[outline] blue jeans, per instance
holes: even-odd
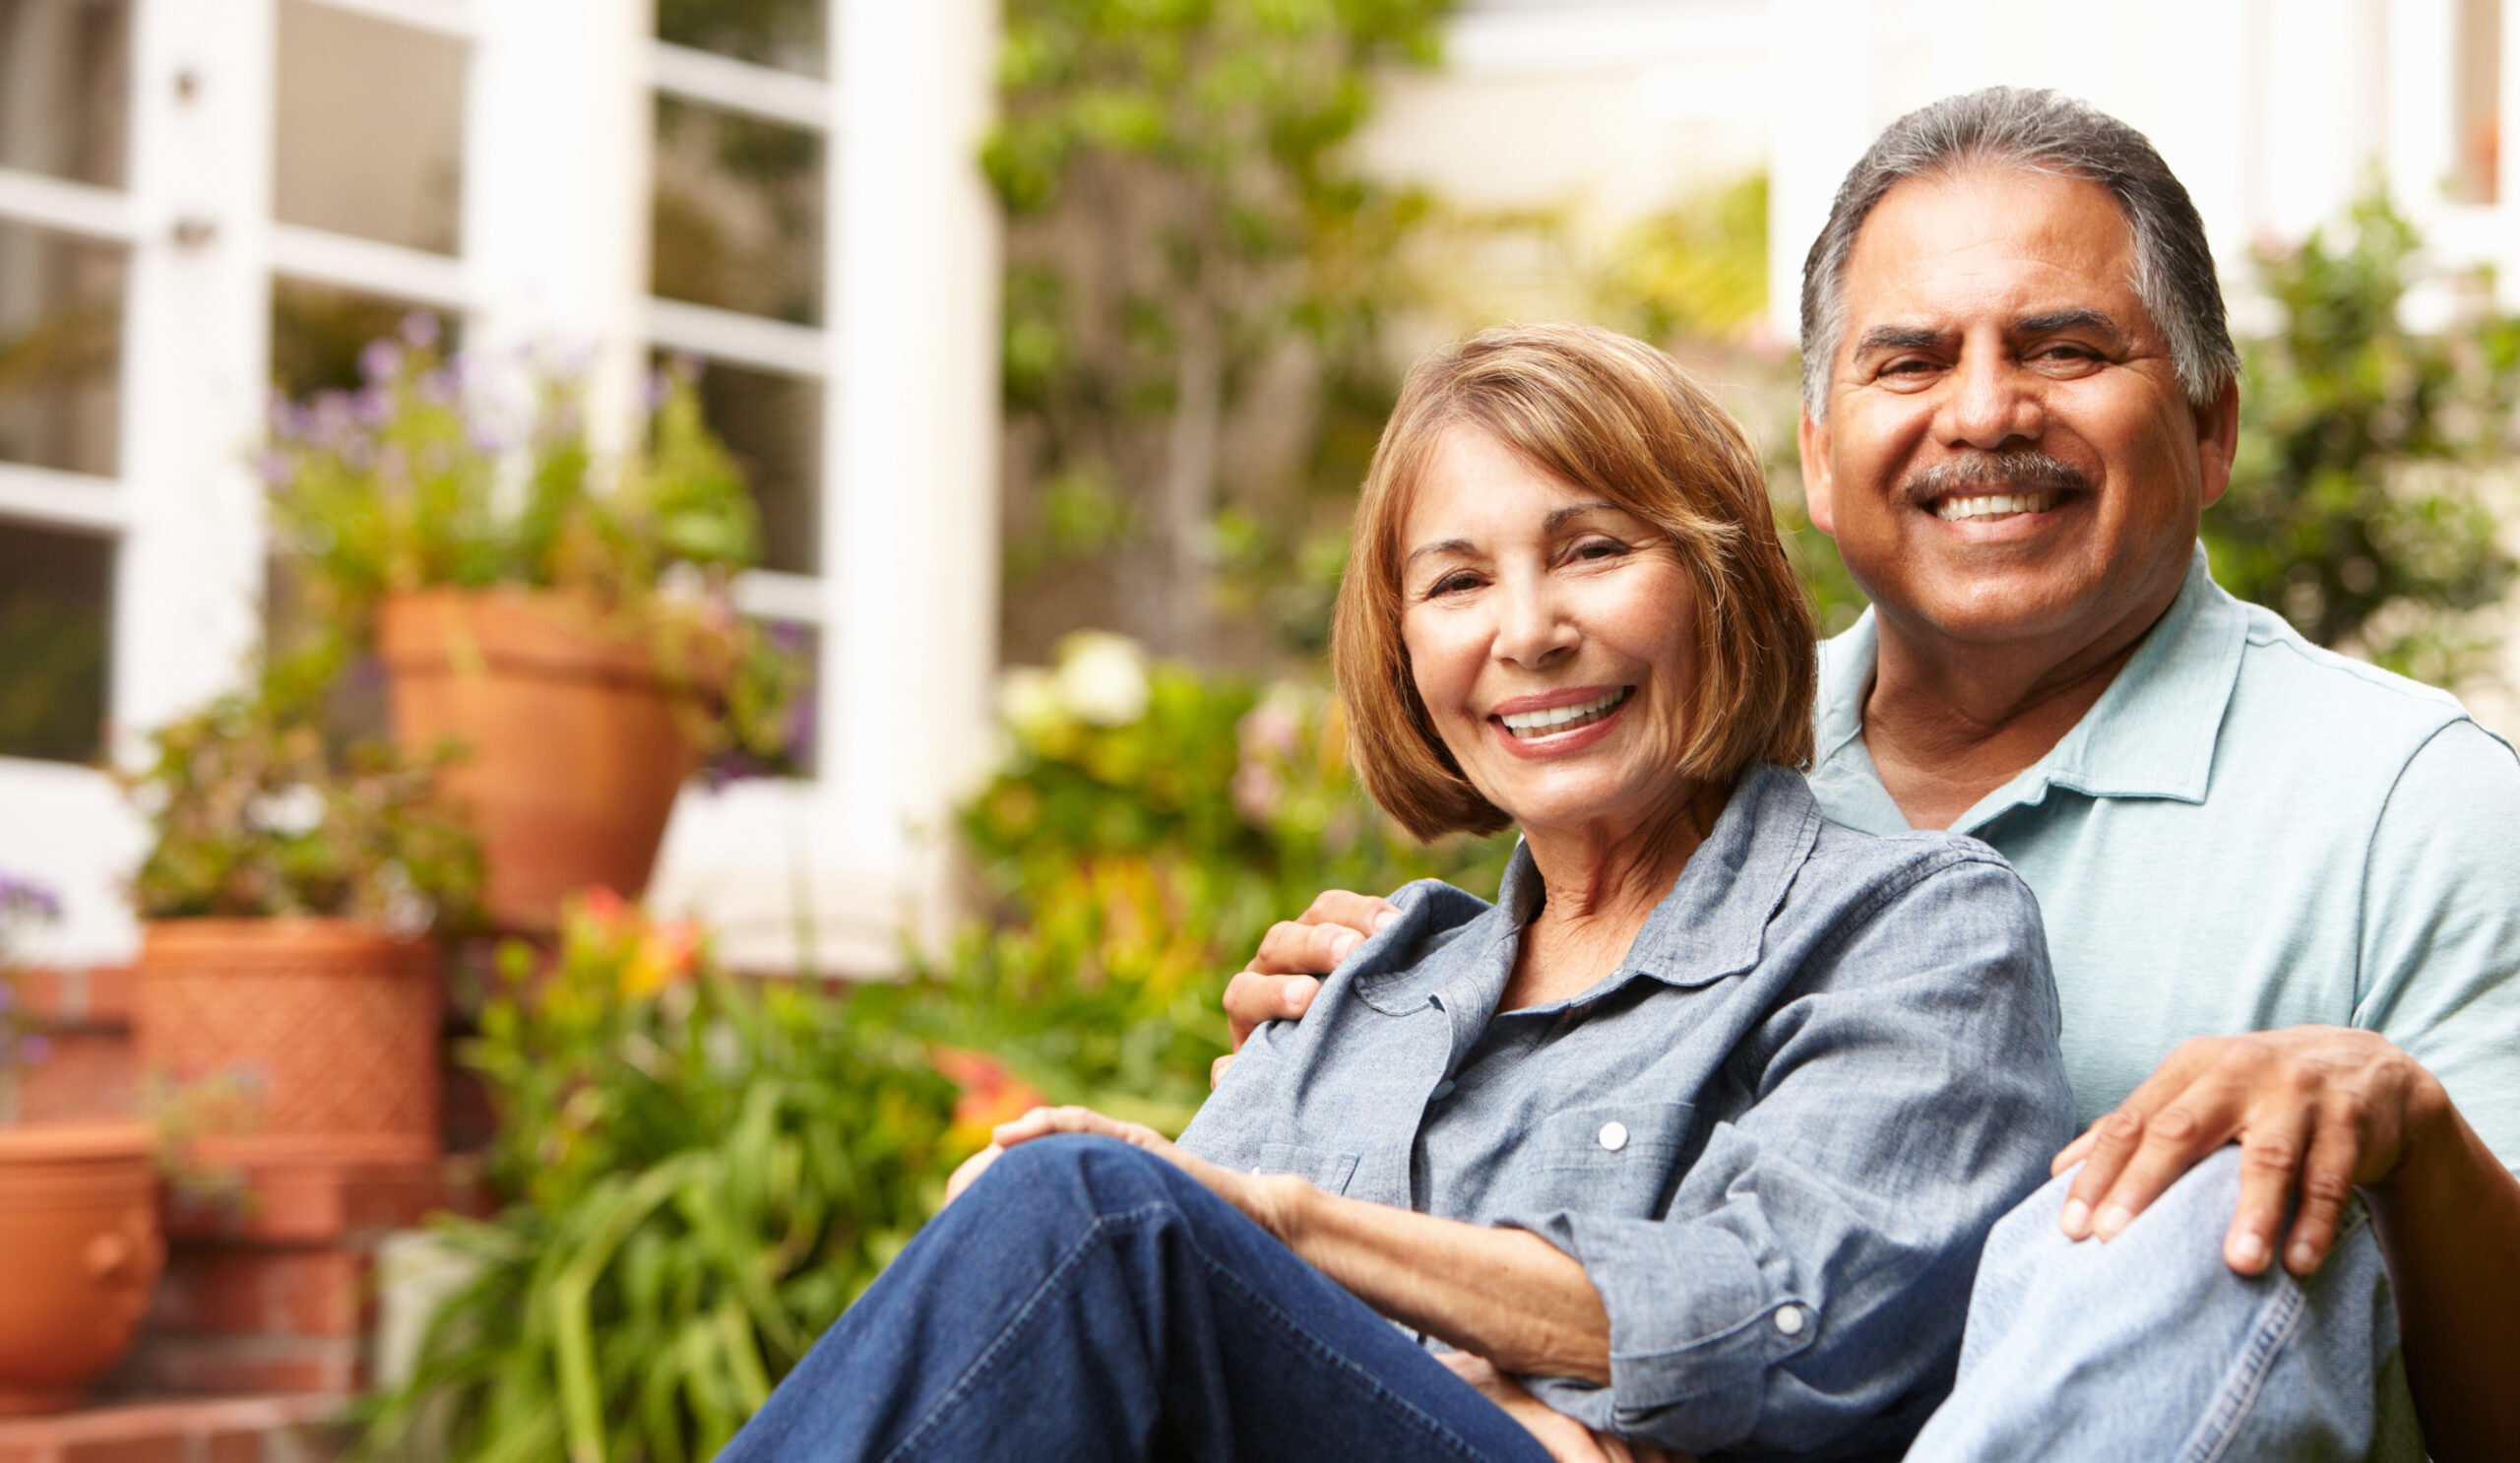
[[[2174,1463],[2425,1457],[2403,1374],[2393,1298],[2367,1213],[2359,1202],[2350,1205],[2331,1254],[2317,1273],[2300,1281],[2276,1266],[2260,1277],[2238,1277],[2223,1262],[2220,1245],[2237,1202],[2239,1150],[2228,1148],[2183,1177],[2111,1242],[2069,1242],[2056,1228],[2072,1174],[2054,1178],[1999,1221],[1985,1245],[1972,1297],[1957,1384],[1908,1453],[1908,1463],[2038,1458],[2045,1463],[2143,1459]]]
[[[853,1463],[857,1460],[1314,1460],[1338,1458],[1548,1463],[1546,1453],[1518,1424],[1355,1299],[1173,1166],[1109,1139],[1061,1136],[1016,1146],[937,1218],[819,1342],[716,1463]]]

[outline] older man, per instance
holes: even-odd
[[[1940,102],[1895,123],[1849,175],[1805,268],[1802,463],[1814,523],[1833,536],[1875,607],[1825,650],[1812,786],[1832,818],[1862,829],[1954,828],[1992,843],[2040,896],[2064,1005],[2066,1062],[2089,1130],[2056,1159],[2060,1177],[1997,1230],[1979,1279],[1960,1382],[1911,1458],[2415,1456],[2406,1381],[2435,1457],[2520,1458],[2520,761],[2447,696],[2326,653],[2213,585],[2196,542],[2200,514],[2227,486],[2237,428],[2236,365],[2202,226],[2184,191],[2140,133],[2051,94],[1997,89]],[[1379,902],[1334,894],[1275,932],[1226,996],[1238,1036],[1258,1020],[1299,1014],[1310,983],[1379,918]]]

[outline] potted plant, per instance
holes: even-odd
[[[401,338],[373,343],[361,356],[367,387],[278,407],[266,466],[307,620],[382,659],[397,739],[414,755],[451,736],[468,754],[448,772],[448,788],[472,808],[487,859],[486,911],[504,927],[550,931],[565,894],[595,884],[634,897],[644,888],[677,790],[703,757],[730,749],[773,760],[783,754],[798,668],[731,606],[731,577],[757,557],[756,513],[738,471],[705,425],[687,371],[663,377],[632,449],[607,457],[593,450],[573,391],[545,379],[520,432],[502,427],[474,361],[438,357],[428,317],[415,315]]]
[[[77,1403],[90,1380],[111,1368],[127,1349],[163,1263],[150,1131],[135,1121],[16,1121],[11,1103],[18,1068],[40,1058],[43,1037],[35,1031],[12,956],[18,930],[55,918],[59,908],[48,891],[0,874],[0,1249],[10,1278],[0,1289],[0,1415],[57,1410]]]
[[[434,930],[469,915],[480,884],[480,855],[459,811],[436,786],[437,761],[412,762],[379,740],[339,747],[327,740],[315,712],[328,662],[294,661],[154,735],[155,761],[129,784],[157,838],[132,886],[144,932],[133,1009],[134,1042],[144,1070],[180,1105],[186,1086],[225,1084],[243,1115],[235,1130],[198,1135],[187,1161],[236,1172],[258,1195],[275,1183],[327,1182],[380,1172],[433,1185],[439,1157],[440,1034],[445,1001]]]

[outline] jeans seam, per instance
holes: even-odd
[[[2278,1291],[2253,1329],[2236,1376],[2227,1379],[2188,1446],[2180,1452],[2180,1463],[2216,1463],[2230,1451],[2265,1386],[2278,1355],[2297,1329],[2306,1309],[2306,1295],[2300,1281],[2280,1270],[2276,1278]],[[2358,1204],[2350,1206],[2330,1249],[2367,1223],[2367,1211]]]
[[[1178,1213],[1177,1207],[1168,1200],[1155,1200],[1106,1215],[1100,1215],[1057,1260],[993,1340],[893,1448],[887,1451],[879,1463],[897,1463],[944,1422],[946,1414],[970,1396],[980,1376],[1009,1346],[1011,1338],[1046,1299],[1058,1283],[1108,1231],[1119,1229],[1155,1213]],[[1236,1289],[1284,1333],[1362,1382],[1376,1398],[1468,1460],[1484,1456],[1444,1423],[1383,1384],[1374,1374],[1327,1345],[1204,1248],[1185,1225],[1187,1248],[1211,1274]]]

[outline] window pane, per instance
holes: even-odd
[[[283,0],[279,13],[275,214],[280,221],[440,253],[455,253],[459,239],[464,46],[451,38],[300,0]]]
[[[823,191],[823,142],[811,131],[747,117],[669,97],[659,97],[652,212],[652,290],[660,296],[805,324],[820,322]]]
[[[109,477],[117,471],[118,368],[125,255],[121,246],[79,239],[25,224],[0,222],[0,460]]]
[[[108,620],[113,550],[110,541],[0,521],[0,755],[92,763],[101,757],[107,676]]]
[[[825,74],[825,7],[822,0],[657,0],[657,36],[662,40],[817,77]]]
[[[371,342],[395,334],[406,317],[415,311],[437,318],[441,351],[452,352],[456,348],[457,319],[424,306],[313,283],[276,277],[273,286],[272,371],[275,388],[296,401],[323,389],[357,390],[364,384],[358,365],[359,351]]]
[[[710,360],[701,365],[698,383],[705,421],[724,440],[744,474],[757,502],[763,541],[762,568],[806,575],[818,572],[819,556],[822,391],[817,382]]]
[[[105,187],[123,186],[129,63],[129,6],[126,0],[0,0],[0,164]]]

